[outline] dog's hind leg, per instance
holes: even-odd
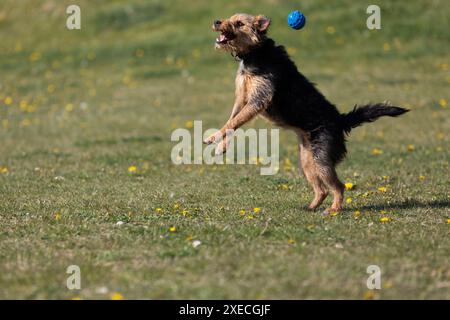
[[[318,168],[314,160],[312,151],[308,142],[306,138],[299,135],[299,164],[300,170],[302,170],[307,180],[312,187],[314,192],[314,198],[308,208],[313,210],[320,206],[327,196],[328,194],[326,187],[320,177],[320,173],[318,172]]]
[[[337,175],[334,165],[329,165],[319,164],[319,162],[316,162],[319,168],[318,171],[321,179],[331,191],[333,195],[333,202],[331,207],[326,211],[333,212],[337,212],[342,209],[343,197],[344,192],[345,188],[344,184],[340,181]]]

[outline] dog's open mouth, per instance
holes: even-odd
[[[225,44],[234,39],[234,36],[231,34],[222,32],[219,36],[220,37],[216,38],[216,43],[219,44]]]

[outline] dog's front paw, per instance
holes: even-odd
[[[222,140],[217,146],[215,150],[215,154],[216,156],[224,154],[226,152],[228,145],[226,140]]]
[[[207,145],[214,143],[215,139],[215,137],[216,136],[212,135],[210,136],[203,141],[204,144],[209,144]]]
[[[210,144],[214,143],[221,138],[221,134],[220,131],[216,132],[215,134],[211,135],[203,141],[204,143],[209,145]]]

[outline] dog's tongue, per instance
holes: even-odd
[[[222,42],[226,40],[226,36],[224,34],[220,34],[219,39],[220,42]]]

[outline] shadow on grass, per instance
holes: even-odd
[[[421,202],[414,200],[405,201],[401,202],[386,204],[378,204],[362,206],[359,210],[373,210],[394,209],[402,209],[425,208],[450,208],[450,200],[438,200],[425,202]]]

